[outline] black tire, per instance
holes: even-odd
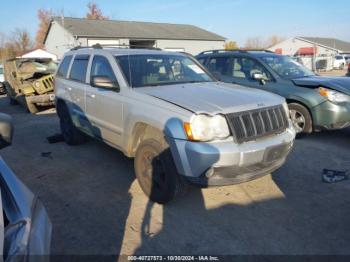
[[[137,150],[134,162],[134,166],[137,179],[144,193],[148,196],[151,201],[161,204],[165,204],[175,199],[179,196],[184,194],[188,185],[184,178],[178,174],[169,146],[165,142],[161,143],[153,139],[147,139],[141,143]]]
[[[300,104],[296,103],[290,103],[288,105],[293,125],[297,132],[297,137],[300,137],[313,131],[313,127],[312,118],[307,108]]]
[[[62,135],[65,141],[68,145],[78,145],[83,144],[87,140],[86,136],[79,131],[74,125],[70,116],[68,109],[65,105],[60,105],[57,109],[58,113],[57,111],[60,121],[60,126]]]
[[[16,105],[19,103],[13,98],[11,93],[13,92],[8,82],[4,82],[3,85],[4,83],[5,92],[7,96],[9,99],[10,106],[11,105]]]
[[[0,82],[0,95],[2,95],[6,94],[6,90],[4,85],[5,84]]]
[[[37,107],[34,103],[30,102],[30,98],[28,97],[25,98],[26,106],[27,108],[30,113],[34,114],[38,112],[39,111]]]

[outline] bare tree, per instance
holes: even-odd
[[[44,46],[44,39],[46,35],[47,31],[53,16],[53,13],[51,9],[48,10],[44,9],[39,9],[37,12],[37,16],[39,20],[39,27],[36,36],[35,41],[36,43],[35,44],[36,48],[43,48]]]
[[[260,37],[251,37],[253,38],[248,38],[245,43],[245,46],[243,46],[247,49],[261,49],[265,48],[264,40]]]
[[[261,37],[255,37],[249,38],[246,40],[245,47],[247,49],[266,49],[279,43],[285,40],[285,38],[277,35],[273,35],[265,39]]]
[[[266,48],[269,48],[285,40],[285,37],[282,37],[277,35],[273,35],[269,37],[268,37],[265,44]]]
[[[11,42],[6,45],[10,48],[8,49],[14,49],[16,53],[16,55],[21,55],[25,53],[33,48],[33,44],[29,34],[25,29],[18,29],[18,28],[12,33]]]
[[[6,37],[4,33],[0,32],[0,63],[2,64],[4,59],[6,59],[6,51],[5,47],[6,41]]]
[[[2,55],[1,59],[4,60],[12,58],[15,58],[18,54],[15,44],[10,42],[6,42],[4,46]]]
[[[239,48],[236,42],[234,41],[228,41],[230,42],[226,42],[224,46],[225,50],[232,50],[237,49]]]
[[[101,10],[97,5],[97,4],[93,2],[89,2],[87,6],[88,8],[88,13],[86,14],[86,18],[92,20],[108,20],[108,17],[104,16],[103,15]]]

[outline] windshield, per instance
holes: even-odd
[[[214,81],[195,61],[188,57],[180,55],[147,54],[145,55],[135,55],[117,56],[116,58],[130,86],[135,87],[166,85],[182,83],[207,82]]]
[[[260,58],[267,64],[281,77],[287,79],[292,79],[315,75],[313,72],[287,56],[265,56]]]

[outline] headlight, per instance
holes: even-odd
[[[320,87],[319,90],[319,94],[324,97],[325,97],[330,101],[335,103],[339,103],[350,102],[350,96],[344,94],[333,90],[322,87]]]
[[[184,126],[188,139],[194,141],[208,141],[212,140],[216,138],[222,139],[228,137],[230,133],[225,116],[220,115],[210,116],[202,114],[193,116],[191,123],[185,123]]]
[[[40,82],[35,82],[34,84],[36,88],[40,88]]]

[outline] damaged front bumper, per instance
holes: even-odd
[[[49,93],[47,94],[38,95],[28,96],[26,98],[27,102],[41,106],[47,106],[54,105],[55,103],[55,94],[53,93]]]
[[[193,142],[185,140],[175,139],[169,139],[171,150],[178,172],[190,181],[203,187],[235,184],[251,180],[270,173],[277,169],[284,163],[287,156],[292,148],[295,137],[295,131],[292,127],[288,127],[283,133],[240,144],[235,143],[232,137],[222,141],[217,141],[205,143],[203,142]]]
[[[312,114],[313,118],[314,126],[319,129],[341,129],[350,126],[350,103],[337,104],[327,101],[322,103],[311,109]]]

